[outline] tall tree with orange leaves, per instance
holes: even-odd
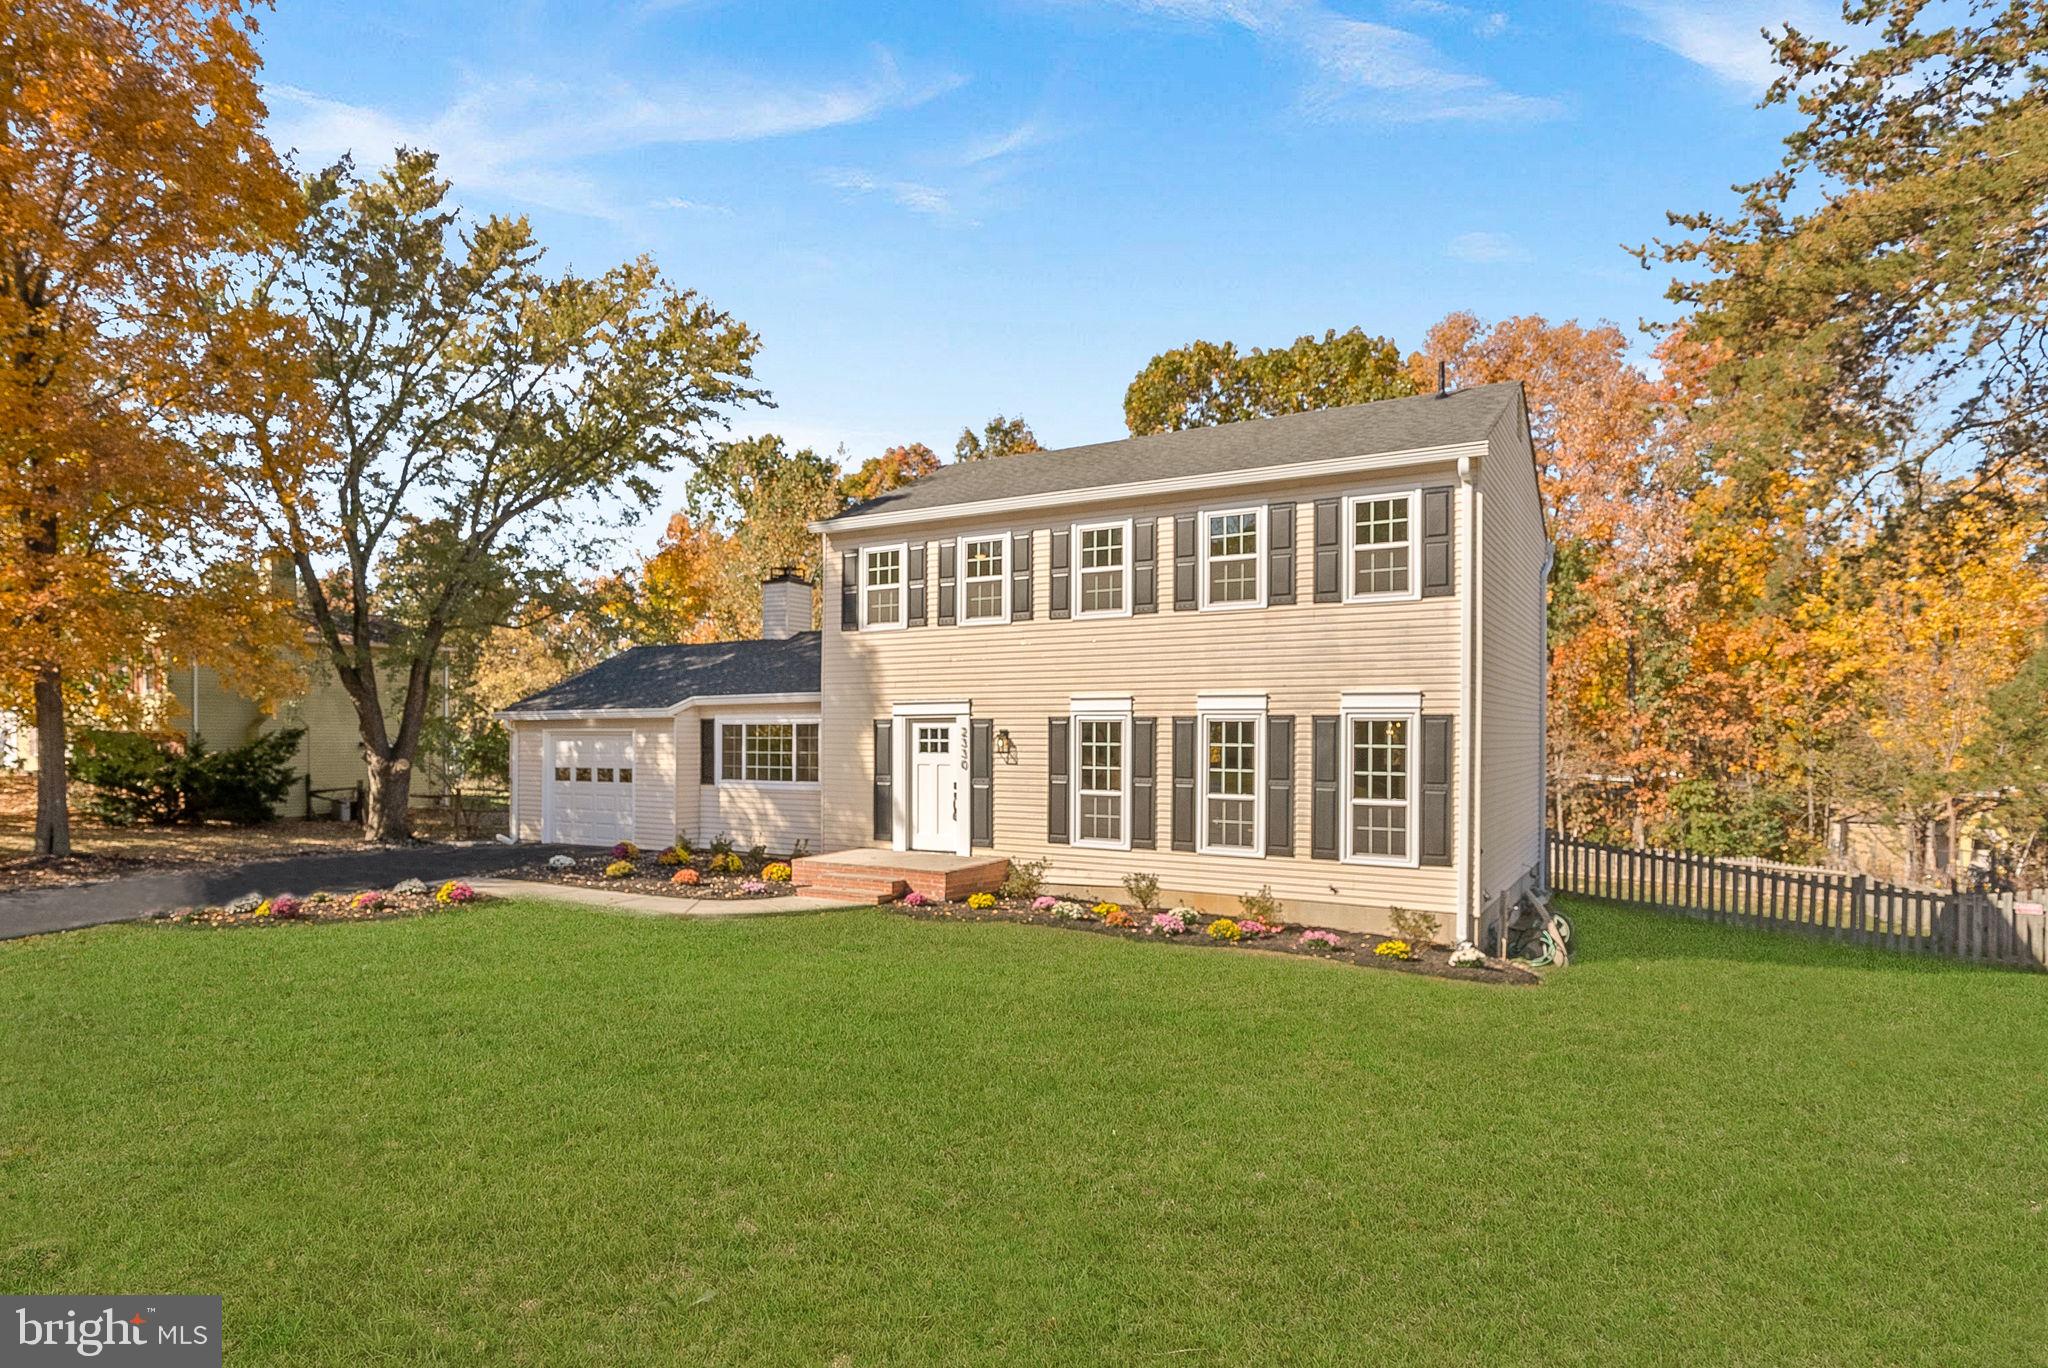
[[[142,655],[155,635],[229,663],[261,664],[282,616],[208,450],[204,413],[224,370],[273,364],[241,311],[217,307],[228,255],[293,233],[300,201],[263,136],[250,6],[236,0],[38,0],[0,8],[0,328],[0,538],[0,689],[33,699],[40,760],[34,851],[59,857],[70,852],[66,773],[66,697]],[[255,325],[289,365],[291,325],[272,317]]]

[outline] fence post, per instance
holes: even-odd
[[[1867,880],[1865,875],[1860,873],[1855,875],[1851,883],[1851,896],[1850,919],[1852,938],[1859,943],[1867,943],[1865,932],[1865,902],[1867,891]]]

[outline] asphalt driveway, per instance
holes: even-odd
[[[372,848],[124,877],[70,887],[27,889],[0,894],[0,940],[145,917],[181,907],[220,904],[246,892],[303,894],[382,887],[413,877],[427,882],[502,872],[568,848],[528,844],[515,846],[489,843]]]

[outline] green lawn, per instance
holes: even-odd
[[[231,1363],[1157,1363],[2043,1364],[2048,1342],[2048,976],[1969,969],[1586,906],[1578,911],[1582,963],[1539,989],[1506,989],[1032,928],[921,922],[871,911],[719,923],[642,920],[541,904],[512,903],[408,922],[223,932],[119,926],[0,947],[0,1289],[224,1292]]]

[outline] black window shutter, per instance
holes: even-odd
[[[1172,848],[1177,851],[1192,851],[1197,849],[1195,800],[1197,760],[1197,719],[1193,717],[1175,717],[1173,723]]]
[[[1011,620],[1031,620],[1034,606],[1032,551],[1033,539],[1031,533],[1015,534],[1012,540],[1013,565],[1012,569]]]
[[[1180,515],[1175,518],[1174,575],[1174,606],[1176,611],[1189,611],[1198,607],[1196,519],[1194,515]]]
[[[1339,858],[1339,785],[1341,738],[1341,719],[1336,716],[1317,716],[1312,719],[1312,810],[1311,857],[1317,859],[1334,860]]]
[[[1157,519],[1149,517],[1135,519],[1133,530],[1134,553],[1133,562],[1133,613],[1155,613],[1157,609],[1157,570],[1156,553]]]
[[[955,625],[956,597],[956,567],[957,545],[956,541],[948,540],[939,544],[939,558],[938,609],[937,614],[938,626]]]
[[[846,552],[842,559],[841,630],[856,630],[859,625],[859,586],[860,560],[858,552]]]
[[[991,719],[970,720],[970,845],[977,847],[987,847],[993,845],[993,725]]]
[[[1452,717],[1446,713],[1421,717],[1421,754],[1419,768],[1421,779],[1421,830],[1418,844],[1419,862],[1425,865],[1449,865],[1452,861]]]
[[[1069,747],[1070,719],[1066,717],[1048,718],[1048,740],[1047,763],[1048,776],[1047,839],[1052,844],[1069,844]]]
[[[1314,508],[1314,601],[1320,603],[1342,601],[1340,499],[1325,499],[1316,501]]]
[[[1132,786],[1131,839],[1133,849],[1156,850],[1156,756],[1157,718],[1134,718],[1131,745]]]
[[[1293,605],[1296,601],[1295,504],[1291,502],[1270,504],[1267,517],[1268,553],[1268,603],[1272,605]]]
[[[717,772],[717,733],[715,720],[706,718],[700,720],[700,785],[715,784]]]
[[[1071,583],[1070,578],[1070,530],[1056,530],[1051,535],[1050,579],[1051,580],[1049,618],[1056,621],[1070,618]]]
[[[1265,854],[1290,857],[1294,854],[1293,804],[1294,790],[1294,717],[1284,715],[1267,717],[1266,798],[1266,823]]]
[[[927,624],[927,578],[926,547],[922,542],[910,547],[907,558],[907,602],[906,625],[910,627],[920,627]]]
[[[894,840],[894,823],[892,789],[893,743],[892,721],[878,718],[874,723],[874,771],[872,829],[875,840]]]
[[[1421,597],[1448,596],[1454,591],[1453,554],[1453,491],[1449,486],[1421,490]]]

